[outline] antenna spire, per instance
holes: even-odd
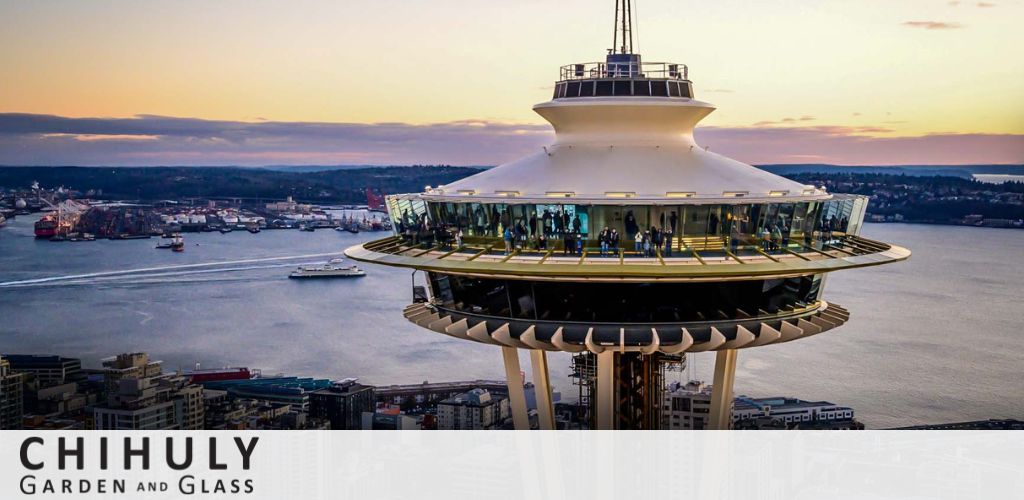
[[[632,12],[633,0],[616,0],[616,12],[613,41],[611,53],[633,54],[633,27]]]

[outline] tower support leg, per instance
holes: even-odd
[[[736,349],[717,350],[708,429],[715,430],[727,430],[731,428],[732,414],[733,390],[736,366],[737,354]]]
[[[541,430],[555,430],[555,424],[549,370],[545,351],[533,348],[530,352],[534,386],[539,418],[539,426]]]
[[[523,379],[518,356],[518,349],[513,347],[502,347],[502,352],[505,369],[514,428],[517,430],[529,430],[530,428],[525,396]]]
[[[616,405],[615,370],[615,353],[610,350],[597,354],[596,393],[596,424],[598,430],[613,430],[615,426]]]

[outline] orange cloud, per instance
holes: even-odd
[[[946,30],[963,28],[962,24],[951,22],[925,21],[908,21],[903,23],[901,25],[916,28],[922,28],[928,30]]]

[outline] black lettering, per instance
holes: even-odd
[[[180,464],[175,462],[173,450],[174,438],[170,437],[166,437],[166,457],[168,466],[172,469],[178,471],[187,469],[191,464],[193,459],[192,448],[192,438],[188,436],[185,440],[185,458],[184,462]]]
[[[131,470],[131,458],[134,456],[142,457],[143,461],[143,470],[149,470],[150,466],[149,457],[149,438],[145,436],[142,440],[142,449],[133,449],[131,446],[131,438],[125,438],[124,443],[124,466],[126,470]]]
[[[100,470],[107,470],[108,466],[108,443],[106,437],[100,437]]]
[[[182,476],[178,483],[178,488],[180,492],[184,495],[191,495],[195,493],[194,476],[190,475]]]
[[[227,465],[225,464],[218,463],[216,458],[217,452],[216,448],[217,446],[217,440],[214,436],[209,439],[209,450],[210,462],[209,460],[211,470],[227,470]]]
[[[28,495],[34,495],[36,492],[36,486],[35,482],[36,477],[32,475],[25,475],[20,482],[20,489],[23,494]]]
[[[41,470],[45,463],[34,463],[29,460],[28,455],[28,449],[31,444],[44,444],[43,438],[39,437],[31,437],[23,441],[20,452],[21,462],[24,467],[29,470]],[[32,477],[34,480],[34,476],[25,476],[28,477]]]
[[[113,493],[125,493],[125,480],[121,479],[115,479],[113,482]]]
[[[76,459],[76,467],[79,471],[84,469],[84,438],[80,437],[76,438],[76,442],[77,448],[73,449],[68,449],[66,446],[66,438],[60,437],[58,443],[58,448],[59,470],[66,470],[66,458],[73,455]]]
[[[250,470],[250,459],[259,438],[255,437],[252,438],[247,446],[243,446],[242,439],[235,436],[234,440],[243,458],[243,470]]]

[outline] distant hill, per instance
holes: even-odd
[[[370,167],[316,171],[282,171],[258,168],[206,167],[0,167],[0,187],[13,188],[26,188],[35,180],[44,188],[63,186],[83,192],[102,189],[103,198],[153,200],[198,197],[266,198],[281,199],[292,195],[296,200],[319,203],[362,203],[366,202],[365,189],[369,188],[389,194],[422,191],[426,185],[435,186],[451,182],[480,171],[475,168],[439,166],[412,166],[408,167]]]
[[[770,165],[758,165],[758,168],[780,175],[791,175],[807,173],[841,173],[864,174],[884,174],[918,176],[951,176],[965,178],[971,178],[973,174],[987,174],[1024,175],[1024,165],[918,165],[896,166],[846,166],[823,164],[772,164]]]

